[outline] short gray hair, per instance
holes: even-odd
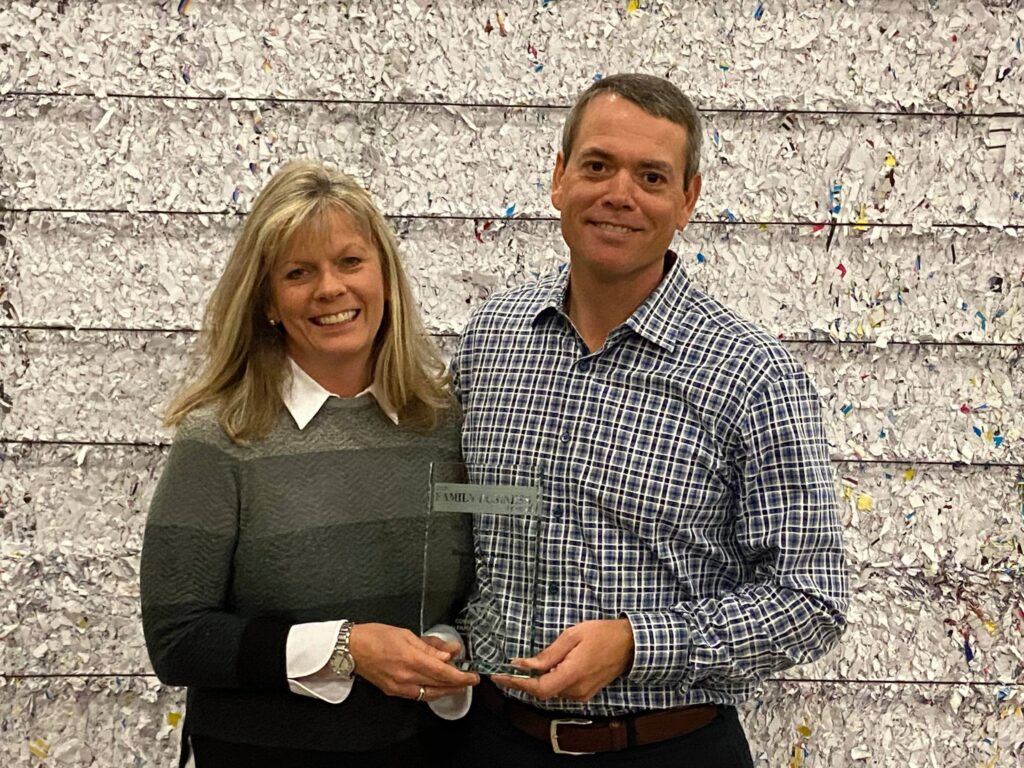
[[[575,142],[586,106],[592,99],[605,94],[615,94],[635,104],[652,116],[667,119],[683,127],[686,133],[686,145],[684,149],[684,188],[699,173],[702,138],[701,120],[697,110],[689,98],[667,79],[650,75],[635,73],[622,73],[609,76],[595,82],[579,96],[567,118],[562,132],[562,151],[563,161],[568,161]]]

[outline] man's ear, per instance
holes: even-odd
[[[562,153],[558,152],[555,166],[552,177],[551,198],[552,204],[556,210],[562,211],[562,189],[561,185],[565,170],[565,165]]]
[[[702,182],[701,174],[695,174],[683,194],[683,200],[678,214],[676,226],[677,231],[683,231],[688,224],[690,220],[701,190]]]

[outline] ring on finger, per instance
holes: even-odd
[[[425,686],[420,686],[418,695],[415,700],[415,701],[419,702],[423,702],[426,692]]]

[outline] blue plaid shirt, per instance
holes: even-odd
[[[463,451],[476,481],[526,484],[530,472],[541,473],[542,507],[536,558],[519,521],[494,518],[477,526],[478,582],[470,644],[480,657],[531,656],[552,642],[568,627],[587,620],[628,617],[636,642],[632,668],[585,704],[564,700],[548,701],[543,707],[598,716],[708,702],[736,703],[749,697],[759,678],[823,655],[843,633],[848,588],[832,474],[817,393],[806,374],[779,342],[692,286],[673,253],[671,271],[633,315],[609,334],[603,348],[590,353],[563,311],[570,270],[488,300],[472,317],[452,364],[456,387],[464,409]]]

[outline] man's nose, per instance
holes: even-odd
[[[606,204],[616,207],[632,208],[634,204],[635,183],[627,169],[621,169],[608,179],[605,197]]]

